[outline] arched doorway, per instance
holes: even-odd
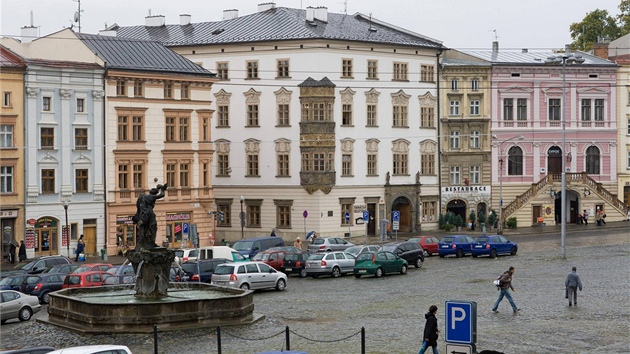
[[[562,174],[562,149],[557,146],[553,146],[548,149],[547,155],[548,154],[547,164],[548,174]]]
[[[396,198],[392,206],[392,211],[400,211],[399,230],[401,232],[412,232],[411,223],[412,218],[411,215],[411,207],[409,199],[403,196]]]
[[[466,211],[466,204],[463,200],[459,199],[455,199],[448,202],[446,209],[447,212],[451,212],[455,215],[460,215],[463,221],[466,222],[467,218]]]
[[[484,202],[482,202],[477,204],[477,212],[476,210],[477,216],[477,220],[474,221],[477,222],[478,222],[479,218],[479,215],[483,214],[484,218],[487,219],[488,213],[487,208],[487,204]]]
[[[578,192],[571,190],[567,189],[566,208],[566,223],[577,223],[578,219],[578,214],[580,213],[579,204],[579,200],[580,196]],[[559,224],[561,217],[561,192],[557,192],[554,205],[555,209],[555,218],[556,224]]]

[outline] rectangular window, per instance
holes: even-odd
[[[427,128],[431,128],[435,127],[435,111],[434,107],[421,107],[421,127]]]
[[[480,101],[478,100],[471,100],[470,103],[470,115],[471,115],[475,116],[480,114]]]
[[[504,99],[503,102],[503,120],[513,120],[513,99]]]
[[[584,121],[590,121],[591,119],[591,100],[589,99],[582,99],[581,102],[581,120]]]
[[[208,188],[209,186],[210,188],[210,179],[211,181],[209,174],[210,170],[210,166],[209,163],[203,163],[202,166],[202,174],[201,179],[202,187]]]
[[[560,121],[561,119],[561,110],[560,106],[561,104],[561,100],[559,99],[549,99],[548,102],[548,110],[549,108],[548,116],[548,120],[551,121]]]
[[[517,120],[524,121],[522,120],[527,120],[527,99],[523,98],[518,98],[517,101]]]
[[[228,76],[229,68],[229,63],[227,62],[218,62],[216,63],[217,77],[221,80],[229,80],[229,74]]]
[[[119,164],[118,167],[118,189],[121,190],[127,190],[129,189],[128,178],[128,168],[127,164]]]
[[[366,125],[369,126],[376,126],[377,124],[377,106],[374,104],[367,104],[366,114],[367,116]]]
[[[86,150],[88,147],[88,129],[86,128],[75,128],[75,149],[78,150]]]
[[[291,206],[279,205],[276,206],[277,220],[277,226],[280,228],[290,228],[291,226]]]
[[[353,75],[353,70],[352,59],[342,59],[342,77],[347,78],[351,78]]]
[[[277,157],[277,176],[287,177],[290,176],[289,169],[289,154],[278,154]]]
[[[11,107],[12,105],[12,96],[11,92],[4,92],[3,95],[3,106],[6,107]]]
[[[367,175],[370,176],[376,176],[378,175],[377,170],[377,154],[373,153],[369,153],[367,156]]]
[[[260,205],[247,205],[247,227],[260,227],[261,217],[261,209]]]
[[[166,182],[169,186],[173,186],[173,187],[177,186],[176,177],[176,165],[174,164],[166,164],[165,169],[166,167]]]
[[[51,194],[55,193],[55,170],[53,169],[42,169],[41,172],[41,182],[42,194]]]
[[[218,176],[229,176],[230,174],[229,159],[229,155],[225,153],[219,153],[217,156],[217,168]]]
[[[227,105],[218,105],[218,126],[221,127],[229,127],[229,106]]]
[[[259,126],[259,108],[258,104],[250,104],[248,105],[247,106],[247,126],[254,127]]]
[[[281,60],[277,60],[277,77],[286,78],[290,77],[289,72],[289,60],[287,59],[279,59]]]
[[[75,170],[75,183],[76,193],[87,193],[88,191],[88,170],[86,169],[79,169]]]
[[[341,214],[340,212],[341,220],[341,224],[346,226],[351,225],[353,221],[352,217],[348,220],[345,219],[345,212],[350,213],[351,216],[353,213],[353,204],[349,203],[342,203],[341,206]]]
[[[3,124],[1,125],[0,126],[0,148],[10,148],[14,147],[13,131],[14,127],[13,125]]]
[[[604,99],[595,99],[594,101],[595,105],[594,118],[595,121],[603,121],[604,119]]]
[[[116,85],[116,95],[119,96],[126,96],[126,84],[127,84],[125,80],[117,80]]]
[[[435,155],[433,154],[422,154],[421,157],[421,174],[424,175],[435,175]]]
[[[218,218],[217,219],[217,226],[230,226],[231,224],[231,210],[230,205],[217,204],[217,212],[222,213],[223,213],[223,217],[222,220]]]
[[[179,184],[181,188],[189,188],[190,186],[190,165],[187,163],[180,163],[179,166]]]
[[[165,117],[165,138],[166,142],[184,142],[189,141],[189,130],[190,130],[188,117],[181,117],[177,118],[173,117]]]
[[[471,82],[471,90],[474,91],[478,91],[479,87],[479,83],[478,79],[472,79]]]
[[[430,65],[421,65],[421,77],[420,81],[425,82],[434,82],[434,66]]]
[[[191,85],[182,83],[181,85],[181,89],[180,98],[183,99],[190,99],[190,86]]]
[[[137,97],[142,97],[144,96],[143,91],[143,82],[139,80],[135,80],[137,81],[134,81],[134,96]]]
[[[342,176],[352,176],[353,174],[352,161],[352,155],[350,154],[342,154]]]
[[[172,98],[173,96],[173,90],[172,83],[168,82],[164,83],[164,98]]]
[[[254,176],[259,176],[259,156],[256,154],[248,154],[247,157],[247,176],[251,177]]]
[[[85,112],[85,99],[81,98],[77,98],[76,101],[76,111],[79,112]]]
[[[470,138],[470,148],[476,149],[480,148],[480,131],[471,131]]]
[[[0,193],[5,194],[10,194],[14,193],[14,170],[13,166],[0,166]]]
[[[206,117],[203,117],[201,121],[201,128],[200,137],[201,141],[206,142],[210,141],[211,132],[210,131],[210,119]]]
[[[422,220],[424,221],[428,221],[437,220],[437,214],[436,216],[437,206],[437,202],[433,201],[431,202],[423,202],[422,205],[423,210],[422,211]]]
[[[476,185],[480,184],[480,166],[470,166],[470,183],[474,185]]]
[[[51,97],[43,97],[43,103],[42,110],[45,111],[51,111]]]
[[[407,71],[408,66],[407,63],[394,63],[393,66],[393,80],[397,80],[406,81],[408,80],[408,69]]]
[[[255,79],[259,78],[258,73],[258,61],[247,61],[247,79]]]
[[[627,133],[625,134],[630,135],[630,118],[628,118],[627,131]]]
[[[127,116],[118,116],[118,131],[117,140],[120,141],[128,141],[129,139],[128,135],[129,127],[129,121]]]
[[[165,141],[167,142],[171,142],[176,141],[175,135],[176,127],[175,118],[173,117],[166,117],[165,120]]]
[[[290,118],[289,114],[290,110],[289,108],[289,104],[278,104],[277,109],[278,107],[278,120],[277,122],[278,126],[289,126],[290,124]]]
[[[313,171],[316,172],[325,172],[325,166],[326,158],[324,153],[314,153],[313,156]]]
[[[342,125],[351,125],[353,124],[352,119],[352,104],[343,104],[342,107]]]
[[[454,91],[458,91],[458,79],[452,79],[451,82],[451,90]]]
[[[142,141],[143,139],[143,117],[141,116],[133,116],[132,121],[132,140],[135,141]]]
[[[40,130],[40,138],[41,144],[40,148],[43,149],[54,149],[54,145],[55,135],[54,128],[42,127]]]
[[[367,63],[368,70],[367,73],[367,78],[370,79],[377,79],[378,77],[378,61],[376,60],[368,60]]]
[[[407,125],[407,106],[398,105],[394,105],[396,106],[393,106],[393,126],[398,127],[406,127]]]
[[[134,164],[133,167],[133,188],[136,189],[143,189],[143,179],[144,181],[143,173],[143,169],[144,171],[143,165],[139,164]]]
[[[185,117],[180,117],[179,120],[179,141],[185,142],[190,141],[189,136],[189,132],[190,128],[189,123],[189,118]]]
[[[460,185],[460,167],[458,166],[451,166],[450,169],[450,184],[453,185]]]
[[[458,100],[450,100],[450,110],[449,112],[451,116],[455,116],[459,115],[459,111],[460,101]]]
[[[396,175],[408,175],[408,155],[404,153],[397,153],[393,155],[393,174]]]
[[[460,147],[460,132],[458,131],[451,131],[450,134],[450,148],[453,149],[459,149]]]

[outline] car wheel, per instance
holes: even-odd
[[[245,290],[249,290],[250,288],[248,284],[247,283],[243,283],[240,287],[240,289]]]
[[[431,255],[431,254],[428,250],[424,249],[423,248],[423,253],[425,257],[430,257]]]
[[[5,324],[7,320],[5,319],[6,320],[2,320],[1,319],[0,324]]]
[[[41,302],[44,304],[49,304],[50,298],[49,294],[50,293],[46,292],[45,293],[41,295]]]
[[[305,278],[307,275],[307,273],[305,269],[301,269],[299,275],[301,276],[299,277]]]
[[[328,249],[324,252],[330,253],[328,252],[332,252],[332,250],[331,249]]]
[[[440,259],[441,258],[444,258],[446,256],[442,254],[439,254]]]
[[[338,267],[334,267],[332,271],[332,277],[334,278],[338,278],[341,274],[340,269]]]
[[[401,268],[401,269],[400,273],[402,274],[406,274],[407,272],[407,266],[403,264]]]
[[[361,278],[362,275],[360,274],[355,274],[355,276],[354,274],[355,278],[358,278],[356,279]]]
[[[18,317],[20,321],[27,321],[31,318],[32,314],[32,310],[28,307],[22,307],[24,308],[20,309]]]
[[[492,249],[490,253],[490,258],[495,258],[497,257],[497,253],[496,249]]]
[[[383,272],[382,268],[377,268],[377,269],[375,273],[375,277],[379,278],[383,276]]]
[[[417,268],[421,268],[423,264],[423,260],[421,258],[417,258],[416,262],[415,263],[415,267]]]
[[[319,276],[320,275],[312,275],[312,278],[317,279]]]
[[[511,248],[510,255],[516,255],[517,251],[517,248],[514,246]]]
[[[479,256],[475,254],[472,254],[473,259],[474,258],[477,258]]]
[[[458,249],[456,253],[456,258],[460,258],[463,257],[463,253],[462,249]]]
[[[286,285],[286,283],[284,279],[279,279],[276,284],[276,290],[281,291],[283,291],[285,289]]]

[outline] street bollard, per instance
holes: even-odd
[[[361,353],[364,354],[365,354],[365,327],[361,327]]]
[[[218,350],[218,354],[222,354],[222,349],[221,351],[222,346],[221,341],[221,333],[220,326],[217,326],[216,333],[217,331],[217,340]]]
[[[154,324],[154,354],[158,354],[158,329],[157,324]]]
[[[285,333],[285,337],[286,347],[287,351],[291,350],[290,347],[290,339],[289,334],[290,336],[289,327],[290,326],[286,326]]]

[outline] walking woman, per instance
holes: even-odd
[[[437,322],[436,314],[438,309],[436,305],[430,305],[429,312],[425,314],[426,324],[424,329],[423,340],[422,345],[420,349],[419,354],[424,354],[428,347],[432,347],[433,351],[433,354],[438,354],[437,344],[438,334],[439,332]]]

